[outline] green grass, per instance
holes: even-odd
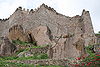
[[[31,64],[27,64],[17,63],[13,63],[4,61],[0,61],[0,67],[33,67],[35,66]]]
[[[100,33],[96,33],[95,35],[97,36],[100,35]]]
[[[32,56],[26,57],[22,57],[14,59],[16,60],[28,60],[41,59],[48,59],[48,58],[47,54],[41,54],[39,55]]]
[[[31,45],[29,44],[33,45],[32,48],[40,48],[48,46],[47,44],[40,46],[33,46],[37,43],[35,42],[31,42],[33,43],[28,42],[24,42],[19,40],[13,40],[12,42],[15,44],[27,46],[25,45]]]
[[[64,66],[52,65],[43,65],[45,66],[41,65],[38,65],[38,64],[35,66],[31,64],[18,63],[9,62],[9,61],[14,60],[19,60],[17,61],[22,60],[27,60],[38,59],[36,58],[40,59],[41,59],[39,56],[39,58],[36,56],[34,57],[20,57],[22,58],[14,57],[0,57],[0,67],[62,67]],[[43,59],[45,56],[42,56]]]
[[[42,48],[47,46],[49,45],[45,45],[41,46],[33,46],[30,48]]]
[[[19,60],[17,61],[22,60],[29,60],[40,59],[38,60],[43,59],[48,59],[48,55],[44,53],[45,54],[41,53],[37,53],[32,56],[26,57],[22,56],[24,57],[17,57],[17,56],[20,52],[32,50],[30,49],[35,48],[42,48],[47,46],[49,45],[38,46],[34,46],[35,42],[31,43],[27,42],[23,42],[18,40],[14,40],[13,43],[17,45],[18,44],[19,45],[26,46],[32,44],[31,47],[29,47],[25,49],[19,49],[14,55],[10,56],[0,56],[0,67],[61,67],[63,66],[51,65],[45,65],[47,66],[37,65],[35,66],[31,64],[27,64],[17,63],[7,62],[13,60]]]
[[[32,46],[25,49],[24,50],[24,51],[28,51],[34,48],[43,48],[49,45],[43,45],[41,46]],[[18,52],[20,51],[19,49]],[[22,48],[22,50],[23,50],[23,49]]]
[[[19,58],[15,56],[3,57],[5,56],[1,57],[0,58],[0,67],[62,67],[64,66],[51,65],[44,65],[46,66],[39,65],[33,66],[35,65],[29,64],[15,63],[10,62],[8,61],[15,60],[19,60],[17,61],[22,60],[28,60],[41,59],[47,59],[48,58],[47,54],[41,54],[37,56],[25,57],[21,57]]]
[[[35,65],[31,64],[17,63],[5,61],[0,61],[0,67],[62,67],[64,66],[52,65],[43,65],[45,66],[41,65],[37,65],[39,64]]]
[[[9,57],[6,56],[0,57],[0,67],[35,67],[34,65],[30,64],[26,64],[18,63],[7,62],[13,60],[19,60],[17,61],[22,60],[28,60],[41,59],[47,59],[48,58],[47,54],[41,54],[37,56],[23,57],[21,57],[19,58],[15,56],[7,56]],[[55,66],[51,65],[49,66],[47,65],[46,67],[56,67],[60,67],[62,66],[58,66],[54,65]],[[43,66],[37,65],[36,67],[37,67],[44,67],[46,66]]]
[[[0,61],[11,60],[28,60],[41,59],[48,59],[48,55],[46,54],[41,54],[43,53],[35,55],[34,56],[24,57],[11,56],[5,57],[7,56],[0,57]]]
[[[26,51],[26,49],[19,49],[18,52],[17,50],[15,54],[17,55],[21,52]]]
[[[10,60],[14,60],[18,58],[19,57],[13,56],[7,56],[9,57],[4,56],[2,57],[0,57],[0,61]]]
[[[19,40],[13,40],[12,42],[15,44],[23,45],[27,45],[31,44],[35,45],[37,43],[35,42],[31,42],[33,43],[28,42],[24,42]]]

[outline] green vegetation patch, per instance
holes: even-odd
[[[0,67],[35,67],[35,66],[31,64],[27,64],[17,63],[13,63],[4,61],[0,61]]]
[[[14,59],[16,60],[28,60],[41,59],[48,59],[48,55],[46,54],[40,54],[36,55],[27,57],[22,57]]]
[[[64,66],[52,65],[44,65],[46,66],[39,65],[27,64],[22,63],[18,63],[6,62],[2,62],[4,61],[0,62],[0,67],[62,67]]]
[[[13,40],[12,42],[15,44],[23,45],[27,45],[31,44],[35,45],[37,43],[35,42],[30,42],[32,43],[28,42],[24,42],[19,40]]]
[[[42,54],[37,54],[33,56],[26,57],[22,57],[12,56],[5,57],[7,56],[0,57],[0,61],[11,60],[28,60],[41,59],[48,59],[48,55],[46,54],[44,54],[40,53]]]
[[[99,36],[100,34],[100,33],[98,33],[94,35]]]

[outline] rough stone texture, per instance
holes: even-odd
[[[36,36],[33,37],[37,37],[39,35],[38,39],[37,40],[39,40],[44,43],[41,43],[41,44],[44,44],[51,41],[51,40],[52,48],[50,48],[50,52],[49,52],[52,58],[77,57],[77,56],[80,56],[82,53],[85,53],[83,52],[84,50],[83,50],[84,48],[82,49],[83,46],[87,46],[91,44],[93,44],[96,43],[96,37],[95,37],[94,31],[93,31],[92,22],[91,22],[91,17],[90,17],[89,11],[85,11],[84,9],[81,16],[80,16],[79,15],[73,16],[73,17],[64,16],[64,15],[58,13],[53,8],[49,7],[46,5],[43,4],[40,7],[41,7],[34,11],[34,10],[26,11],[21,8],[21,7],[17,8],[17,10],[9,17],[9,19],[6,20],[1,20],[1,23],[0,23],[0,34],[1,36],[5,36],[6,34],[9,33],[9,30],[11,27],[17,24],[21,25],[25,31],[29,31],[30,29],[33,29],[33,30],[37,28],[37,29],[42,28],[40,29],[40,33],[39,34],[35,34]],[[48,32],[47,31],[49,31],[47,30],[47,26],[51,33],[51,36],[49,37]],[[47,40],[47,42],[44,42],[44,40]],[[42,39],[39,38],[42,36]],[[46,39],[44,39],[46,37]],[[40,44],[39,41],[38,42]],[[82,43],[82,45],[80,43]],[[35,32],[35,31],[32,31]],[[1,27],[3,27],[1,28]],[[44,31],[44,30],[46,30]],[[44,36],[44,38],[43,37]],[[43,39],[43,41],[42,40]],[[80,47],[78,48],[78,47]],[[4,27],[3,26],[4,26]],[[46,33],[47,33],[47,34]],[[43,35],[43,36],[42,36]],[[50,38],[51,38],[51,39]]]
[[[26,56],[24,57],[36,55],[37,53],[40,54],[48,54],[49,57],[50,55],[49,54],[50,46],[48,45],[43,47],[38,48],[34,48],[26,47],[27,48],[31,48],[27,51],[24,51],[20,53],[16,56],[21,57]],[[23,49],[22,47],[21,49]],[[24,47],[24,49],[25,49],[25,48]]]
[[[97,44],[100,44],[100,35],[96,35],[97,39]]]
[[[0,37],[0,47],[1,47],[3,38],[4,37]],[[1,52],[1,48],[0,49]]]
[[[50,29],[49,31],[48,27],[44,26],[40,26],[34,29],[31,29],[30,32],[33,37],[32,36],[32,40],[34,38],[38,46],[47,45],[45,44],[50,44],[51,43],[50,36],[51,38],[50,33]]]
[[[34,55],[30,52],[28,51],[24,51],[22,52],[21,52],[16,56],[21,57],[27,57],[32,56]]]
[[[7,37],[4,37],[2,41],[1,48],[0,46],[1,51],[0,49],[0,54],[1,56],[12,55],[10,54],[14,53],[15,49],[16,51],[16,46],[11,43]]]
[[[44,47],[37,48],[33,48],[29,51],[32,52],[33,54],[37,53],[41,53],[39,54],[43,53],[47,53],[50,48],[50,46],[46,46]]]
[[[93,27],[91,21],[92,23],[90,16],[89,11],[87,11],[83,10],[82,16],[84,25],[83,24],[84,28],[83,26],[84,31],[83,34],[84,32],[83,36],[85,41],[85,46],[86,46],[96,43],[96,39],[97,40],[95,35],[94,32]]]
[[[15,25],[9,29],[9,31],[8,36],[10,40],[19,40],[24,42],[28,42],[29,40],[28,36],[27,35],[24,31],[21,25]]]
[[[94,50],[96,54],[100,55],[100,44],[96,44],[98,45],[94,45]]]
[[[68,60],[66,59],[45,59],[47,60],[43,59],[44,60],[40,59],[42,60],[26,60],[20,61],[16,60],[8,61],[11,62],[20,63],[31,64],[38,65],[36,64],[43,65],[45,66],[46,65],[53,65],[64,66],[64,67],[68,64]]]

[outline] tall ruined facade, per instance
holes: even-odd
[[[48,5],[42,4],[38,9],[34,11],[33,9],[25,11],[25,10],[20,7],[16,9],[16,10],[8,19],[0,20],[0,36],[2,37],[6,36],[7,37],[11,40],[16,40],[18,39],[24,41],[33,41],[35,40],[39,46],[44,45],[42,44],[47,44],[51,45],[51,47],[49,51],[49,54],[51,58],[59,58],[72,57],[76,57],[85,54],[85,50],[84,47],[96,43],[96,38],[94,32],[90,15],[88,11],[83,10],[82,14],[81,16],[77,15],[72,17],[67,16],[57,13],[53,8],[46,6]]]

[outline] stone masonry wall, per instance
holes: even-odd
[[[97,39],[97,44],[100,44],[100,35],[96,35]]]
[[[68,60],[66,59],[45,59],[47,60],[44,59],[42,60],[26,60],[20,61],[16,60],[18,61],[14,60],[10,61],[10,62],[23,63],[28,64],[39,65],[37,64],[45,66],[46,65],[53,65],[64,66],[64,67],[68,64]]]
[[[49,46],[45,46],[47,47],[37,48],[33,48],[29,51],[32,52],[33,54],[36,53],[48,53],[48,52],[50,48]]]

